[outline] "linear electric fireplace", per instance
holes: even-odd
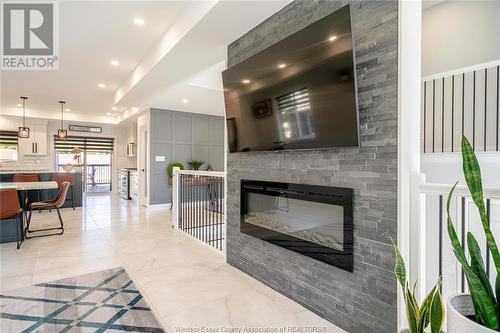
[[[248,180],[241,180],[241,219],[240,228],[241,232],[349,271],[353,271],[353,190],[348,188],[331,187],[285,183]]]

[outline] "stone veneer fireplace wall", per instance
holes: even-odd
[[[234,153],[227,156],[227,262],[296,301],[349,332],[396,332],[397,312],[396,298],[397,286],[392,272],[393,258],[390,237],[396,239],[397,227],[397,105],[398,49],[398,6],[396,1],[353,1],[351,5],[353,36],[357,68],[357,79],[360,120],[360,148],[355,148],[270,152]],[[263,241],[240,232],[240,179],[273,181],[354,188],[354,269],[352,273]],[[294,1],[230,45],[228,49],[228,66],[232,66],[349,3],[349,1]]]

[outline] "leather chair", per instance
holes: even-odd
[[[23,210],[21,209],[18,195],[17,190],[12,188],[13,189],[4,189],[0,190],[0,219],[4,219],[11,218],[15,216],[16,220],[17,249],[19,249],[21,244],[23,240],[22,238],[21,231],[23,228]]]
[[[75,210],[74,197],[75,197],[74,190],[75,179],[73,174],[65,173],[61,173],[57,174],[52,175],[52,181],[56,181],[58,185],[59,188],[61,188],[63,182],[68,182],[70,185],[69,193],[71,194],[71,197],[68,196],[67,201],[71,201],[72,206],[73,210]]]
[[[38,175],[36,174],[15,174],[13,177],[13,182],[36,182],[40,181]],[[29,198],[28,191],[26,191],[25,194],[25,206],[26,208],[29,202]],[[40,190],[36,190],[37,192],[37,200],[41,200]]]
[[[55,235],[62,235],[64,232],[64,227],[63,222],[59,208],[64,204],[68,190],[70,186],[70,182],[64,182],[60,185],[58,196],[52,200],[33,202],[28,206],[29,213],[26,230],[25,231],[25,238],[28,239],[38,237],[50,236]],[[59,227],[48,228],[42,229],[30,230],[30,226],[32,214],[32,210],[43,210],[50,210],[55,209],[57,212],[60,224]],[[33,233],[45,231],[49,231],[51,230],[60,230],[60,232],[40,235],[34,236],[29,236],[30,233]]]

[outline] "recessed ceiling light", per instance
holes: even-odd
[[[330,41],[335,41],[337,38],[337,36],[333,35],[329,37],[328,40],[328,41],[332,42]]]
[[[243,78],[242,83],[247,84],[249,84],[251,81],[248,79],[244,79]]]
[[[18,107],[22,107],[22,104],[18,103],[15,105]]]
[[[116,67],[120,65],[119,61],[115,60],[111,60],[111,65]]]
[[[100,88],[106,88],[106,85],[103,83],[99,83],[98,86]]]
[[[183,100],[182,98],[182,103],[186,104],[190,101],[188,99],[184,98]]]
[[[113,114],[109,112],[106,113],[107,116],[111,116]]]
[[[140,26],[144,25],[145,23],[145,21],[141,18],[134,18],[134,24]]]
[[[114,111],[116,111],[118,109],[115,107],[110,108]]]
[[[282,63],[278,65],[279,66],[277,67],[281,69],[286,67],[286,64]]]
[[[65,111],[68,112],[72,110],[70,108],[66,108]]]

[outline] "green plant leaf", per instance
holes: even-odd
[[[469,265],[466,258],[464,250],[457,236],[450,214],[451,199],[454,191],[457,184],[455,184],[448,195],[447,206],[447,212],[448,216],[447,218],[448,232],[455,255],[462,266],[468,283],[469,289],[476,311],[476,317],[487,327],[494,330],[498,330],[499,326],[496,311],[496,304],[494,299],[491,299],[481,281],[476,275]]]
[[[417,325],[417,329],[419,333],[422,332],[424,332],[424,330],[427,326],[429,322],[430,312],[430,308],[429,306],[425,306],[420,309],[420,319]]]
[[[410,295],[410,291],[408,287],[406,285],[405,294],[405,299],[406,309],[407,319],[409,327],[410,332],[413,333],[421,333],[419,332],[418,331],[418,322],[419,320],[417,312],[418,310],[415,306]]]
[[[476,239],[471,232],[467,232],[467,240],[468,248],[471,260],[471,268],[474,272],[476,276],[480,279],[482,283],[489,295],[491,299],[495,300],[495,295],[492,288],[488,277],[485,271],[485,268],[481,254],[481,251]]]
[[[500,295],[500,275],[497,275],[495,281],[495,291],[497,302],[498,302]],[[497,303],[497,318],[500,318],[500,304]]]
[[[463,170],[465,179],[473,200],[479,212],[487,243],[493,259],[497,273],[497,275],[500,275],[500,254],[494,237],[490,229],[484,203],[481,174],[481,170],[473,149],[466,137],[462,136],[462,148]]]
[[[421,312],[426,308],[430,310],[432,299],[437,287],[439,283],[433,287],[427,294],[422,302],[421,307]],[[423,320],[421,320],[423,324],[423,328],[425,328],[427,327],[429,323],[430,317],[428,314]]]
[[[397,246],[393,240],[393,245],[396,259],[395,261],[395,265],[394,272],[404,292],[405,289],[406,283],[406,270],[404,261]]]
[[[444,322],[444,315],[445,311],[441,293],[439,286],[434,293],[432,299],[430,307],[430,319],[431,333],[440,333]],[[440,284],[440,282],[437,283]]]

